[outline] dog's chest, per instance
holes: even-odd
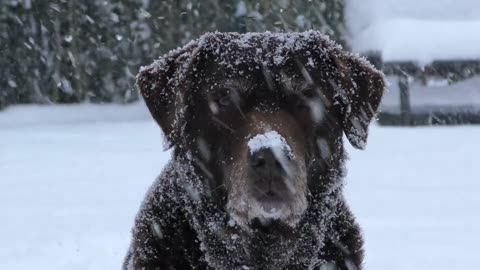
[[[257,236],[243,237],[233,231],[227,226],[221,226],[211,222],[208,224],[201,225],[197,223],[200,227],[194,228],[193,230],[196,236],[196,251],[190,254],[199,254],[192,263],[198,269],[238,269],[247,270],[259,269],[266,270],[273,269],[277,270],[284,269],[292,270],[299,269],[321,269],[314,267],[324,264],[326,261],[320,258],[324,241],[323,237],[320,237],[317,231],[311,230],[305,230],[302,235],[297,238],[288,240],[275,236]]]

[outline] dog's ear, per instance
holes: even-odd
[[[188,86],[185,79],[186,75],[189,71],[196,45],[187,46],[174,51],[157,60],[149,66],[142,68],[137,76],[137,84],[148,108],[152,116],[160,126],[164,133],[166,140],[165,148],[167,149],[179,143],[180,128],[181,122],[178,118],[177,111],[182,105],[183,96],[179,94]]]
[[[332,58],[336,69],[337,79],[330,82],[335,89],[337,105],[340,107],[341,123],[344,131],[348,139],[353,146],[358,149],[364,149],[367,141],[368,133],[368,127],[371,121],[375,116],[384,92],[385,84],[383,73],[379,71],[365,59],[353,54],[339,50],[335,50]]]

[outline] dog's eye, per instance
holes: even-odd
[[[303,97],[307,99],[310,99],[314,97],[314,93],[315,93],[313,89],[311,88],[307,88],[303,90],[302,93]]]
[[[230,95],[227,94],[227,95],[222,96],[218,101],[218,102],[220,105],[225,107],[230,106],[230,105],[232,101]]]
[[[305,100],[300,100],[296,102],[295,107],[296,111],[299,112],[303,112],[309,109],[309,108]]]

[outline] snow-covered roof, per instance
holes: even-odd
[[[351,45],[354,51],[361,53],[375,50],[380,52],[386,61],[414,61],[425,64],[437,60],[480,59],[480,33],[480,1],[476,0],[382,0],[347,0],[346,17],[348,29],[351,35]]]
[[[362,52],[375,50],[380,52],[385,61],[414,61],[426,64],[436,60],[461,60],[480,59],[480,20],[476,21],[441,21],[410,19],[395,19],[372,25],[357,35],[352,44],[355,51]]]

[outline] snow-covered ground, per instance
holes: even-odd
[[[119,269],[129,241],[129,232],[135,214],[146,190],[169,158],[169,153],[162,152],[162,142],[159,129],[149,117],[142,103],[125,107],[84,105],[56,107],[14,107],[0,113],[0,269],[12,270],[43,269],[64,270]],[[366,241],[366,270],[455,269],[480,269],[477,245],[480,241],[480,171],[478,163],[480,126],[412,128],[384,128],[373,126],[367,151],[356,151],[348,147],[351,157],[346,195],[364,230]]]

